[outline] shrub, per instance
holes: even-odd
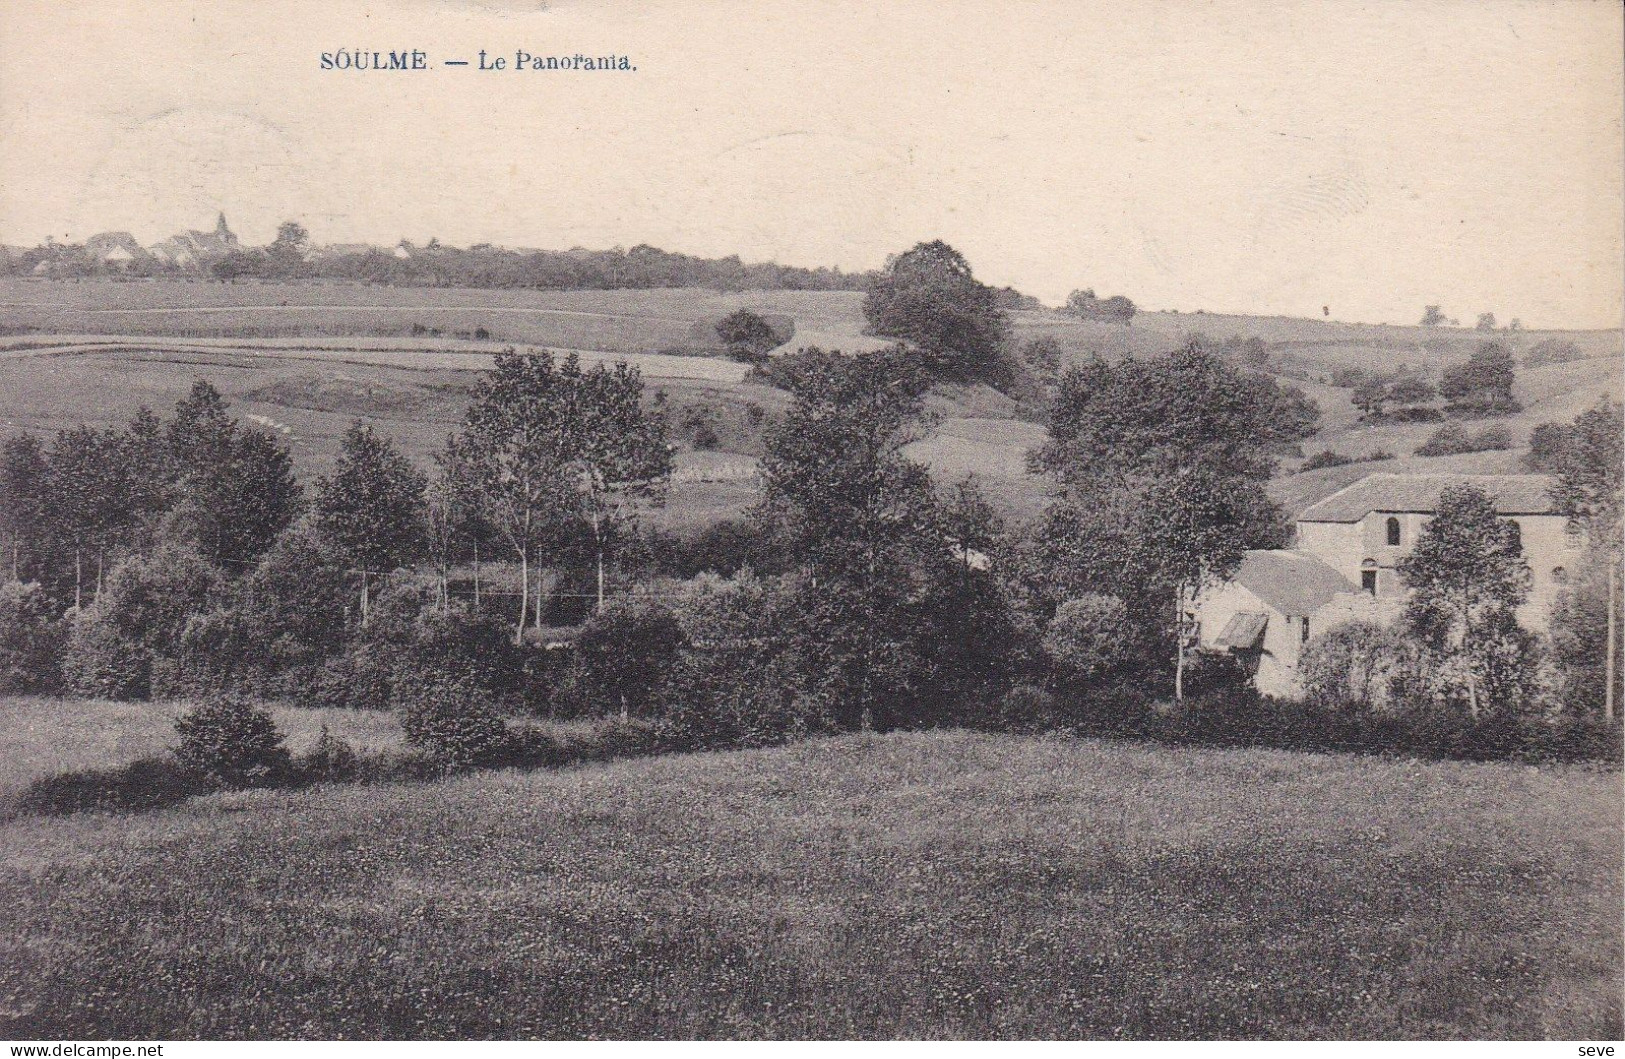
[[[63,661],[63,678],[68,689],[80,695],[121,700],[144,699],[150,696],[151,656],[143,645],[124,636],[93,609],[72,614]]]
[[[56,608],[38,583],[13,581],[0,586],[0,692],[20,692],[55,693],[61,690],[63,678],[62,666],[67,627],[55,616]]]
[[[790,601],[777,579],[762,579],[747,570],[730,580],[712,576],[697,577],[673,607],[683,639],[678,656],[656,689],[651,706],[673,744],[696,747],[763,746],[835,728],[827,700],[807,691],[798,662],[775,631],[782,627]]]
[[[484,697],[472,675],[424,671],[415,679],[403,683],[396,688],[402,728],[408,745],[424,754],[432,766],[441,771],[451,771],[492,764],[504,757],[510,746],[509,734],[505,723]]]
[[[19,812],[43,815],[58,815],[89,810],[148,811],[175,805],[194,795],[208,791],[207,782],[200,776],[179,766],[173,756],[142,758],[122,766],[62,773],[35,780],[20,792],[15,804]]]
[[[997,723],[1000,730],[1017,732],[1041,730],[1053,727],[1057,722],[1058,713],[1055,697],[1045,689],[1029,684],[1018,684],[1005,693],[999,701]]]
[[[1414,451],[1416,456],[1439,456],[1459,454],[1472,451],[1470,434],[1462,426],[1452,423],[1440,427],[1420,446]]]
[[[331,735],[327,726],[323,724],[318,738],[310,750],[295,762],[299,772],[310,779],[321,781],[334,781],[348,779],[356,774],[358,767],[358,759],[354,750],[346,740]]]
[[[1106,674],[1127,660],[1130,644],[1125,631],[1129,625],[1127,610],[1122,601],[1116,597],[1096,594],[1086,594],[1061,603],[1047,627],[1043,642],[1044,649],[1058,678],[1065,684],[1085,684]]]
[[[204,609],[218,578],[212,566],[194,553],[168,546],[148,556],[132,556],[114,567],[92,606],[75,616],[63,669],[70,685],[78,693],[115,698],[142,698],[175,690],[163,681],[154,689],[155,674],[168,674],[181,650],[186,626],[193,616]]]
[[[687,639],[681,625],[671,609],[651,602],[631,601],[614,604],[590,619],[575,642],[574,685],[575,695],[588,697],[624,718],[647,713],[656,689],[672,670]]]
[[[1470,433],[1460,425],[1452,423],[1439,427],[1414,453],[1418,456],[1443,456],[1485,451],[1498,451],[1512,448],[1512,439],[1509,431],[1503,426],[1490,426],[1476,433]]]
[[[708,572],[730,576],[747,567],[758,572],[772,572],[782,565],[785,556],[774,545],[770,535],[754,520],[723,519],[706,525],[687,536],[670,538],[671,544],[660,558],[662,569],[678,577],[689,578]]]
[[[1385,708],[1394,702],[1396,689],[1414,660],[1414,652],[1407,638],[1391,626],[1369,621],[1353,621],[1312,638],[1300,658],[1299,675],[1306,694],[1313,702],[1332,709],[1360,709]]]
[[[686,651],[658,689],[657,712],[669,745],[700,749],[768,746],[836,729],[832,713],[820,695],[802,690],[797,668],[787,656],[719,658],[706,650]]]
[[[351,640],[343,653],[325,660],[302,685],[290,689],[297,701],[305,705],[362,709],[389,709],[394,703],[402,684],[423,682],[427,674],[444,673],[471,680],[484,696],[498,703],[517,699],[525,684],[525,651],[515,646],[506,623],[455,606],[441,610],[430,586],[405,577],[388,583],[371,605],[371,623]]]
[[[1330,467],[1343,466],[1357,461],[1356,457],[1342,455],[1329,450],[1322,451],[1310,456],[1299,469],[1305,472]]]
[[[173,754],[184,771],[203,777],[216,786],[238,787],[263,785],[285,775],[290,764],[289,754],[270,714],[242,695],[222,694],[211,698],[178,718],[175,725],[180,741]]]
[[[1527,367],[1534,367],[1546,364],[1566,363],[1584,358],[1584,354],[1576,344],[1569,340],[1550,338],[1537,343],[1528,350],[1523,359],[1523,364]]]

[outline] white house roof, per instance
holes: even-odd
[[[1246,588],[1256,597],[1283,615],[1304,616],[1312,614],[1339,594],[1358,592],[1357,586],[1317,557],[1305,552],[1290,550],[1248,550],[1231,579]]]
[[[1297,519],[1301,522],[1356,522],[1373,512],[1415,513],[1430,514],[1435,511],[1440,494],[1449,488],[1469,486],[1479,489],[1491,498],[1498,513],[1504,515],[1555,514],[1556,508],[1548,493],[1553,479],[1544,475],[1397,474],[1379,473],[1370,475],[1334,493],[1305,510]]]

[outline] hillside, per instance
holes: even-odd
[[[643,759],[550,772],[495,772],[437,783],[223,794],[149,814],[13,820],[0,828],[0,1035],[10,1038],[881,1037],[934,1038],[1618,1038],[1621,1028],[1619,774],[1235,750],[1218,751],[948,732],[816,740],[781,749]]]
[[[748,381],[744,366],[710,356],[687,356],[696,328],[741,306],[793,319],[796,333],[779,353],[814,345],[851,350],[883,345],[863,332],[862,296],[852,292],[657,290],[623,291],[505,291],[322,284],[127,283],[0,280],[0,430],[53,430],[67,422],[122,423],[141,406],[167,407],[199,376],[208,377],[246,417],[283,434],[303,475],[326,472],[338,438],[354,417],[378,424],[424,464],[461,417],[463,387],[505,346],[575,351],[587,361],[626,360],[637,365],[671,412],[682,472],[670,506],[650,519],[675,529],[742,513],[756,494],[748,461],[759,455],[764,418],[785,406],[782,391]],[[1086,321],[1047,310],[1011,313],[1017,343],[1053,336],[1074,360],[1089,355],[1156,355],[1201,335],[1216,343],[1257,337],[1266,344],[1270,369],[1317,400],[1323,412],[1322,431],[1302,445],[1306,455],[1325,449],[1354,457],[1382,449],[1401,457],[1379,469],[1515,471],[1530,430],[1543,421],[1566,421],[1607,393],[1619,394],[1622,378],[1620,332],[1480,332],[1456,328],[1397,327],[1198,313],[1141,313],[1128,326]],[[1496,421],[1513,435],[1512,451],[1428,459],[1410,455],[1437,424],[1361,424],[1345,390],[1328,384],[1336,368],[1418,366],[1432,371],[1464,359],[1489,336],[1523,351],[1549,337],[1573,341],[1587,359],[1520,371],[1515,391],[1525,410]],[[932,397],[933,431],[910,450],[947,482],[973,472],[1008,517],[1032,517],[1045,503],[1045,483],[1025,474],[1024,452],[1043,439],[1042,427],[1017,417],[1013,401],[981,387],[942,389]],[[1360,464],[1295,475],[1300,459],[1288,457],[1271,491],[1293,512],[1377,466]]]

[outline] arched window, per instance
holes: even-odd
[[[1401,525],[1399,520],[1395,517],[1389,517],[1386,521],[1386,540],[1388,546],[1398,546],[1401,542]]]
[[[1361,576],[1361,589],[1374,595],[1377,591],[1378,568],[1375,561],[1368,558],[1362,563]]]

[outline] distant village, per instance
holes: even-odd
[[[480,243],[464,248],[449,247],[432,238],[419,245],[404,239],[389,248],[361,243],[317,244],[297,221],[283,222],[273,243],[258,247],[243,243],[221,211],[212,230],[186,230],[146,247],[129,231],[104,231],[77,243],[49,240],[35,247],[0,245],[0,275],[43,280],[177,278],[237,282],[301,280],[485,288],[585,289],[643,289],[699,286],[722,290],[863,290],[872,274],[826,267],[805,268],[769,263],[747,263],[733,255],[715,259],[670,252],[645,244],[630,248],[547,250]],[[1037,307],[1037,301],[1006,289],[1008,307]]]

